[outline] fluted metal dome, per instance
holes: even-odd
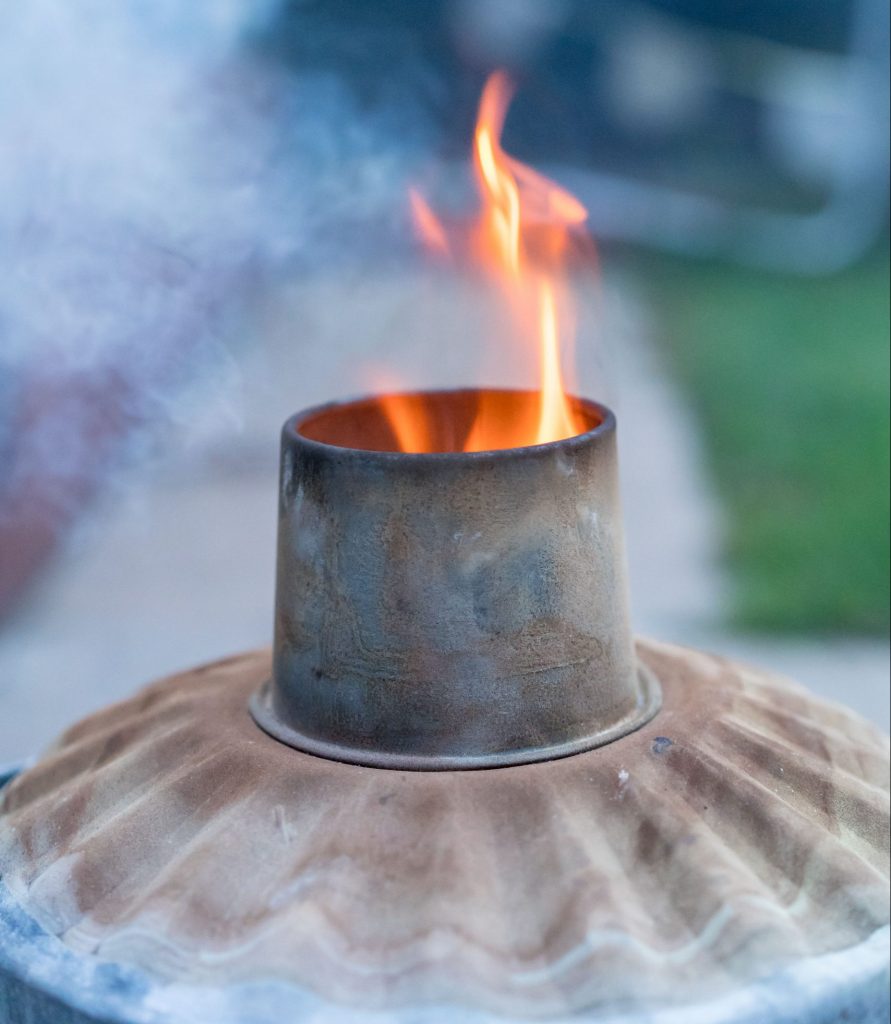
[[[3,790],[0,808],[0,876],[20,909],[84,961],[141,970],[159,987],[285,985],[327,1004],[389,1009],[397,1015],[440,1004],[516,1016],[635,1013],[707,1003],[830,955],[862,946],[888,922],[888,740],[853,713],[817,700],[790,683],[694,651],[639,641],[637,655],[663,683],[664,709],[651,724],[604,747],[555,761],[479,771],[410,772],[343,764],[295,751],[259,731],[245,711],[246,698],[270,672],[269,652],[246,654],[163,681],[75,726],[35,765]]]

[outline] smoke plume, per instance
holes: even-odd
[[[255,45],[280,5],[247,0],[186,3],[176,0],[23,0],[0,11],[0,550],[0,612],[39,565],[79,508],[165,424],[184,415],[194,386],[231,392],[233,372],[224,337],[252,293],[271,276],[336,248],[339,225],[384,215],[405,187],[407,137],[403,130],[396,155],[385,109],[359,112],[356,99],[331,72],[299,73]]]

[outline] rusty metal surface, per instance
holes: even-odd
[[[446,1004],[466,1010],[517,1015],[628,1013],[652,1021],[654,1013],[722,1000],[784,972],[787,979],[818,957],[855,949],[888,922],[888,741],[866,721],[782,681],[698,652],[645,642],[637,653],[663,682],[664,710],[652,723],[606,746],[557,761],[480,771],[402,772],[344,764],[292,750],[258,730],[245,710],[246,699],[271,669],[268,651],[245,655],[162,681],[74,726],[40,761],[12,782],[0,797],[0,876],[23,911],[76,954],[84,968],[111,960],[180,986],[293,985],[356,1008],[402,1010]],[[765,982],[760,1020],[769,1020],[783,991]]]
[[[253,716],[269,733],[296,747],[350,762],[410,769],[443,769],[525,763],[593,748],[640,727],[659,710],[659,686],[652,673],[636,664],[631,642],[617,478],[614,416],[605,406],[574,399],[592,428],[584,434],[554,443],[492,452],[413,454],[392,451],[393,439],[373,400],[310,409],[289,421],[283,429],[273,680],[251,701]],[[472,416],[478,393],[458,390],[416,396],[439,414],[445,445]],[[491,392],[505,404],[505,415],[520,415],[538,396],[525,392]]]

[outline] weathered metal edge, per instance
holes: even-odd
[[[433,452],[391,451],[348,447],[316,440],[301,433],[298,427],[324,414],[356,405],[379,401],[382,396],[365,393],[330,401],[301,410],[288,417],[282,428],[282,437],[293,435],[309,448],[317,451],[369,455],[384,462],[409,460],[416,465],[424,463],[436,465],[451,462],[484,462],[533,457],[550,449],[571,448],[616,429],[616,417],[612,410],[600,402],[577,395],[568,396],[571,403],[595,409],[603,417],[597,425],[582,432],[559,440],[514,447],[490,449],[478,451],[439,451]],[[536,395],[537,391],[521,388],[473,387],[413,389],[397,393],[403,397],[424,396],[444,397],[484,391],[488,393]]]
[[[0,1023],[5,1024],[280,1024],[284,1019],[291,1024],[454,1024],[457,1013],[464,1024],[505,1024],[505,1018],[457,1007],[407,1008],[401,1011],[375,1012],[329,1004],[305,990],[277,981],[212,988],[159,982],[140,970],[76,954],[45,932],[17,905],[0,879]],[[889,977],[887,958],[889,930],[886,926],[856,948],[802,962],[762,982],[708,1004],[628,1015],[599,1012],[549,1020],[550,1024],[571,1024],[596,1019],[599,1024],[840,1024],[843,1020],[864,1024],[889,1024],[887,992]]]
[[[637,671],[640,688],[640,698],[637,705],[623,718],[608,727],[593,734],[566,743],[479,755],[420,755],[400,754],[350,747],[319,740],[305,735],[289,726],[275,714],[272,705],[272,681],[268,680],[254,693],[249,702],[249,710],[256,724],[268,734],[284,744],[313,755],[340,762],[384,769],[422,771],[454,771],[487,769],[521,765],[564,758],[602,746],[619,739],[641,728],[653,719],[662,706],[662,692],[658,680],[648,667],[638,662]]]
[[[458,1011],[463,1024],[505,1024],[506,1018],[460,1007],[444,1006],[377,1012],[325,1003],[320,997],[290,984],[272,981],[212,988],[160,982],[141,970],[73,952],[37,924],[11,895],[0,875],[0,1024],[280,1024],[284,1020],[293,1024],[454,1024]],[[891,972],[888,953],[891,928],[885,926],[856,947],[802,961],[744,989],[708,1003],[633,1014],[601,1012],[548,1019],[550,1024],[571,1024],[596,1019],[599,1024],[840,1024],[845,1020],[863,1024],[890,1024],[888,996]],[[0,769],[0,789],[18,774],[16,768]]]

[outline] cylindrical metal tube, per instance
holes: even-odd
[[[253,716],[266,731],[295,747],[341,760],[396,768],[437,769],[504,765],[561,756],[604,743],[643,725],[659,707],[659,684],[635,662],[629,623],[613,415],[602,405],[575,399],[576,409],[591,428],[581,435],[548,444],[485,452],[399,453],[379,401],[368,399],[307,411],[289,420],[283,429],[273,678],[252,700]],[[471,419],[480,393],[458,390],[416,396],[446,438],[458,436]],[[523,413],[538,396],[525,392],[500,392],[506,415]]]

